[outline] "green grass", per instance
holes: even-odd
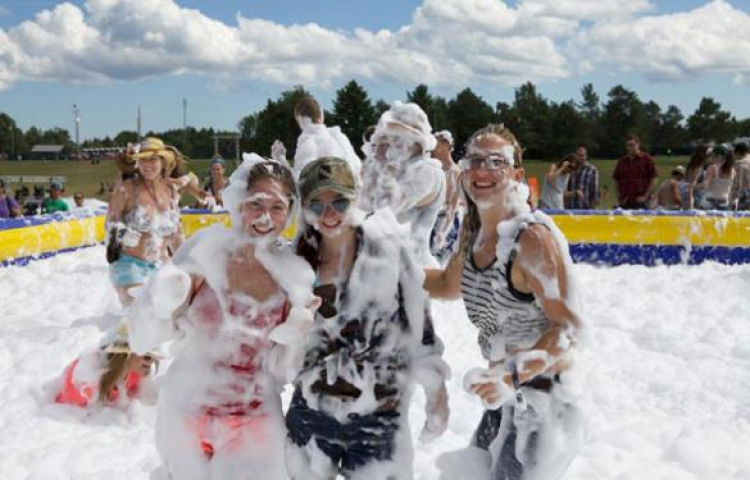
[[[608,209],[612,208],[616,201],[616,196],[614,182],[612,177],[617,161],[615,160],[608,160],[594,159],[589,161],[599,169],[600,177],[600,188],[602,196],[602,200],[600,201],[599,208]],[[659,172],[659,180],[668,178],[673,167],[680,165],[686,166],[690,158],[686,156],[675,156],[671,157],[653,157]],[[540,190],[543,183],[544,175],[552,162],[551,161],[529,160],[524,160],[524,166],[527,177],[532,176],[536,177]]]
[[[63,175],[68,177],[68,181],[65,185],[66,191],[65,196],[71,196],[77,191],[82,191],[85,197],[94,197],[107,201],[108,193],[99,196],[100,182],[110,183],[114,182],[117,176],[117,170],[114,162],[103,162],[97,165],[93,165],[88,162],[64,161],[28,161],[18,162],[0,161],[0,176],[7,175],[41,175],[46,176]],[[606,196],[599,205],[603,208],[611,208],[615,202],[615,193],[612,175],[616,164],[616,160],[604,160],[596,159],[590,161],[599,168],[602,194]],[[687,165],[688,157],[654,157],[660,173],[660,178],[666,178],[675,165]],[[528,176],[535,176],[541,189],[545,171],[549,168],[551,161],[527,160],[524,164]],[[207,176],[210,160],[190,160],[189,168],[202,180]],[[191,198],[185,198],[182,204],[193,205],[195,201]],[[15,190],[16,185],[10,185],[10,190]]]

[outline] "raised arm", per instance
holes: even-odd
[[[463,255],[459,252],[453,254],[445,269],[426,269],[423,287],[431,298],[446,299],[458,299],[461,295],[461,280],[463,269]]]
[[[136,293],[136,298],[127,313],[129,332],[129,341],[134,352],[144,354],[154,349],[164,343],[175,338],[178,330],[174,320],[175,313],[186,304],[204,281],[201,277],[191,275],[171,264],[166,264],[153,274],[142,290]]]

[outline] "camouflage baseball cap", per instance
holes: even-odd
[[[303,204],[306,204],[322,192],[326,190],[330,190],[345,196],[352,198],[356,196],[357,192],[355,179],[349,166],[345,160],[334,157],[322,157],[305,165],[300,175],[299,184],[300,197]]]

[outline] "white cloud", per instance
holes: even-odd
[[[617,21],[611,20],[599,22],[580,34],[572,44],[570,55],[600,65],[612,66],[623,71],[638,71],[657,81],[668,81],[681,79],[705,73],[727,73],[736,78],[743,78],[750,70],[750,16],[723,0],[715,0],[699,8],[676,14],[640,17],[635,21]]]
[[[70,3],[63,3],[5,32],[0,31],[0,88],[22,81],[104,82],[173,74],[198,73],[218,79],[237,77],[281,83],[324,84],[333,80],[359,76],[380,80],[460,85],[476,80],[510,83],[528,79],[543,80],[562,78],[568,75],[565,60],[553,39],[563,27],[570,26],[570,20],[526,18],[522,8],[511,8],[500,0],[428,0],[416,11],[410,24],[398,30],[374,32],[360,29],[350,32],[329,30],[314,24],[285,26],[267,20],[238,16],[236,25],[228,25],[208,17],[199,11],[180,7],[172,0],[89,0],[84,10]]]
[[[613,64],[625,71],[642,71],[654,78],[679,78],[708,71],[726,72],[736,79],[745,79],[750,61],[750,18],[724,1],[717,0],[699,9],[675,15],[651,15],[654,5],[648,0],[522,0],[514,6],[503,0],[426,0],[415,10],[410,23],[397,30],[330,30],[314,24],[285,26],[268,20],[239,16],[232,25],[211,18],[197,10],[180,7],[174,0],[88,0],[83,9],[67,2],[37,14],[35,18],[0,33],[0,88],[7,88],[20,81],[58,81],[93,84],[168,75],[201,74],[218,84],[230,84],[238,79],[290,84],[324,85],[354,77],[408,84],[423,82],[433,85],[461,86],[481,82],[513,85],[526,80],[540,82],[566,78],[574,72],[587,72]]]

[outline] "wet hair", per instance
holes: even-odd
[[[260,162],[252,166],[249,171],[247,177],[247,183],[246,192],[252,190],[257,182],[264,179],[271,179],[280,182],[286,190],[290,209],[296,204],[297,198],[297,193],[293,173],[288,167],[274,160],[267,159],[263,162]]]
[[[323,113],[319,103],[312,96],[306,95],[299,100],[295,106],[294,113],[295,117],[308,117],[315,123],[322,123],[323,119]]]
[[[472,134],[465,144],[465,152],[469,151],[471,145],[475,143],[483,137],[488,136],[496,136],[505,140],[514,147],[514,164],[516,168],[522,165],[522,149],[520,144],[513,133],[502,124],[490,124]]]
[[[111,393],[118,383],[123,379],[127,372],[128,362],[132,354],[128,353],[116,353],[106,353],[106,368],[104,373],[101,377],[99,383],[99,400],[106,403],[109,399]]]
[[[459,180],[460,187],[467,207],[461,231],[458,252],[464,259],[468,258],[470,254],[470,246],[481,225],[478,208],[465,190],[463,185],[464,173],[463,171]],[[471,145],[483,137],[488,136],[497,136],[511,143],[514,147],[514,162],[516,166],[522,166],[522,148],[512,131],[508,129],[502,124],[491,124],[479,130],[472,135],[466,143],[466,151],[468,152]]]

